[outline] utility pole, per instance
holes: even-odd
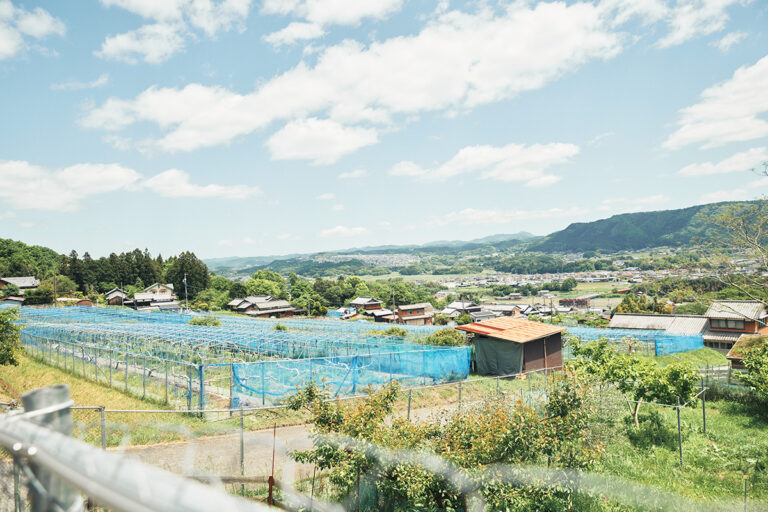
[[[184,273],[183,284],[184,282],[185,300],[185,309],[189,310],[188,306],[188,302],[187,283],[187,275],[188,274]]]

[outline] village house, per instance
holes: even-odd
[[[765,321],[767,315],[763,303],[758,301],[717,301],[712,304],[704,315],[708,321],[708,331],[703,334],[704,345],[724,353],[728,353],[734,345],[743,335],[768,334],[768,328]]]
[[[455,318],[464,314],[469,314],[473,312],[478,312],[482,309],[481,306],[474,302],[470,301],[454,301],[441,311],[441,314],[446,315],[452,318]]]
[[[384,308],[375,310],[371,313],[374,318],[374,322],[379,322],[390,323],[395,321],[395,313],[389,309]]]
[[[298,310],[294,307],[288,301],[280,299],[275,299],[267,301],[258,301],[253,303],[246,313],[248,316],[264,318],[281,318],[292,317]]]
[[[362,310],[365,312],[377,310],[382,308],[382,302],[374,298],[370,297],[358,297],[350,302],[350,306],[358,309],[358,311]]]
[[[227,305],[231,310],[243,314],[247,313],[255,308],[257,304],[278,300],[276,298],[270,295],[265,295],[263,296],[248,296],[244,298],[237,298],[230,301]]]
[[[562,366],[562,343],[561,334],[565,327],[517,318],[502,317],[456,327],[457,329],[474,334],[475,357],[477,373],[487,375],[511,375],[535,370],[555,368]]]
[[[120,288],[114,288],[105,293],[104,297],[108,305],[117,306],[124,305],[124,301],[128,300],[128,296],[125,291]]]
[[[39,280],[32,276],[28,276],[24,277],[8,277],[0,278],[0,291],[4,287],[10,284],[16,285],[20,289],[19,295],[24,295],[25,291],[30,290],[35,290],[40,284]]]
[[[732,369],[744,369],[745,367],[743,363],[744,353],[748,350],[764,346],[768,340],[768,336],[758,335],[742,335],[736,343],[732,347],[727,354],[726,357],[730,362]]]
[[[397,306],[396,313],[398,323],[410,325],[432,325],[433,307],[430,303],[419,303],[415,304]]]
[[[143,293],[159,294],[164,295],[168,294],[173,295],[174,293],[174,285],[170,283],[166,284],[159,283],[155,283],[143,289]]]

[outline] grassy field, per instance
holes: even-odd
[[[724,354],[710,348],[706,347],[692,351],[655,357],[653,359],[661,365],[666,365],[675,362],[688,362],[697,367],[701,368],[709,366],[715,366],[728,365],[728,361]]]
[[[768,463],[768,418],[746,405],[723,401],[707,402],[707,432],[703,431],[702,410],[700,400],[695,406],[684,408],[681,412],[683,443],[683,465],[679,463],[675,409],[644,405],[645,412],[652,411],[660,415],[662,428],[652,429],[647,422],[641,423],[641,433],[628,421],[627,406],[618,399],[609,404],[604,404],[598,419],[602,441],[605,445],[605,452],[600,465],[600,471],[698,500],[713,502],[724,500],[741,501],[744,491],[744,474],[748,475],[747,483],[749,500],[752,504],[747,510],[768,510],[768,475],[764,470],[756,469],[756,465]]]

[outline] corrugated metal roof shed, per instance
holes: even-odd
[[[547,337],[564,331],[565,327],[509,317],[501,317],[499,318],[478,322],[456,327],[457,329],[499,339],[520,343],[524,343]]]
[[[709,308],[705,314],[706,318],[725,319],[737,319],[758,320],[766,317],[765,307],[763,303],[758,301],[715,301]]]
[[[620,329],[666,330],[673,322],[675,317],[671,315],[639,314],[629,314],[617,313],[612,318],[608,326],[609,328]]]

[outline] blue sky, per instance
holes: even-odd
[[[542,235],[570,224],[630,211],[666,209],[722,200],[756,198],[768,191],[768,181],[748,171],[768,158],[768,3],[758,0],[605,0],[566,2],[473,2],[410,0],[98,0],[34,2],[0,0],[0,211],[4,236],[66,252],[73,248],[98,256],[139,247],[165,255],[191,249],[201,257],[263,255],[476,237],[523,230]]]

